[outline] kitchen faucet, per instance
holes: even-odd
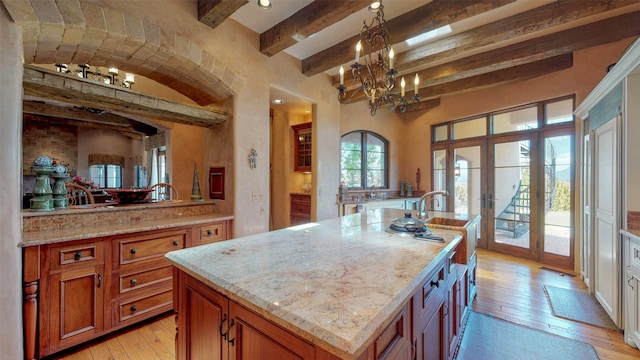
[[[424,209],[425,216],[427,211],[426,206],[426,201],[428,197],[438,195],[448,196],[449,192],[445,190],[437,190],[439,191],[434,191],[428,192],[422,195],[418,201],[417,205],[418,215],[418,216],[422,216],[423,210]],[[437,202],[437,200],[434,196],[433,200]]]

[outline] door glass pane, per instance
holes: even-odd
[[[367,155],[366,159],[367,163],[366,170],[366,187],[386,187],[385,170],[385,151],[384,153],[385,146],[384,142],[378,137],[370,135],[371,136],[367,136]]]
[[[433,127],[434,131],[434,141],[441,141],[448,140],[447,137],[448,137],[447,132],[447,125],[443,125],[441,126]]]
[[[493,198],[488,199],[488,205],[493,207],[494,215],[495,242],[525,248],[530,248],[529,234],[530,218],[530,140],[524,140],[505,143],[495,144],[494,174],[495,184],[492,194]]]
[[[345,183],[348,188],[357,188],[362,187],[362,140],[360,131],[342,136],[341,145],[341,182]]]
[[[573,112],[573,99],[567,99],[561,101],[545,104],[546,124],[550,125],[555,124],[574,121]]]
[[[492,116],[492,128],[493,134],[506,133],[508,132],[521,131],[538,128],[538,117],[537,119],[538,111],[536,106],[504,113],[496,114]]]
[[[445,150],[437,150],[433,152],[433,185],[432,189],[426,189],[426,191],[437,190],[446,190],[446,177],[447,161],[446,157],[447,151]],[[438,204],[434,202],[433,207],[427,206],[427,208],[432,208],[435,210],[446,211],[446,200],[439,196]]]
[[[571,135],[551,137],[545,139],[545,168],[544,175],[545,185],[544,240],[544,252],[566,256],[570,256],[571,236],[571,219],[572,215],[571,206],[572,201],[571,194]]]
[[[453,123],[453,139],[455,140],[468,138],[473,137],[486,136],[486,117],[482,117],[461,122]]]
[[[455,187],[453,195],[455,199],[455,212],[467,214],[480,214],[481,210],[480,206],[481,190],[481,157],[480,146],[467,147],[454,149],[455,163],[454,173],[455,181]]]

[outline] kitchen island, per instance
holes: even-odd
[[[449,358],[454,355],[449,349],[457,340],[459,326],[467,304],[465,258],[458,256],[456,250],[465,246],[461,232],[433,228],[433,234],[443,238],[444,242],[424,241],[410,235],[385,232],[393,218],[403,217],[404,210],[379,209],[372,211],[202,246],[169,252],[165,255],[176,267],[174,275],[174,307],[177,313],[177,359],[208,357],[226,359],[278,358],[329,359],[412,359],[417,352],[417,359]]]

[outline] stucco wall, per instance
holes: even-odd
[[[0,318],[2,322],[0,329],[0,352],[2,359],[23,359],[22,318],[21,251],[17,246],[21,239],[21,195],[20,191],[22,154],[21,147],[22,101],[22,37],[18,27],[13,24],[2,5],[0,3],[0,68],[4,69],[0,74],[0,129],[0,191],[3,200],[0,204],[0,227],[2,235],[0,242],[0,286]]]

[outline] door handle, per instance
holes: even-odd
[[[489,194],[489,200],[488,198],[489,205],[489,209],[492,209],[493,202],[493,198],[492,194]]]
[[[486,196],[483,192],[481,202],[481,207],[484,208],[486,207]]]

